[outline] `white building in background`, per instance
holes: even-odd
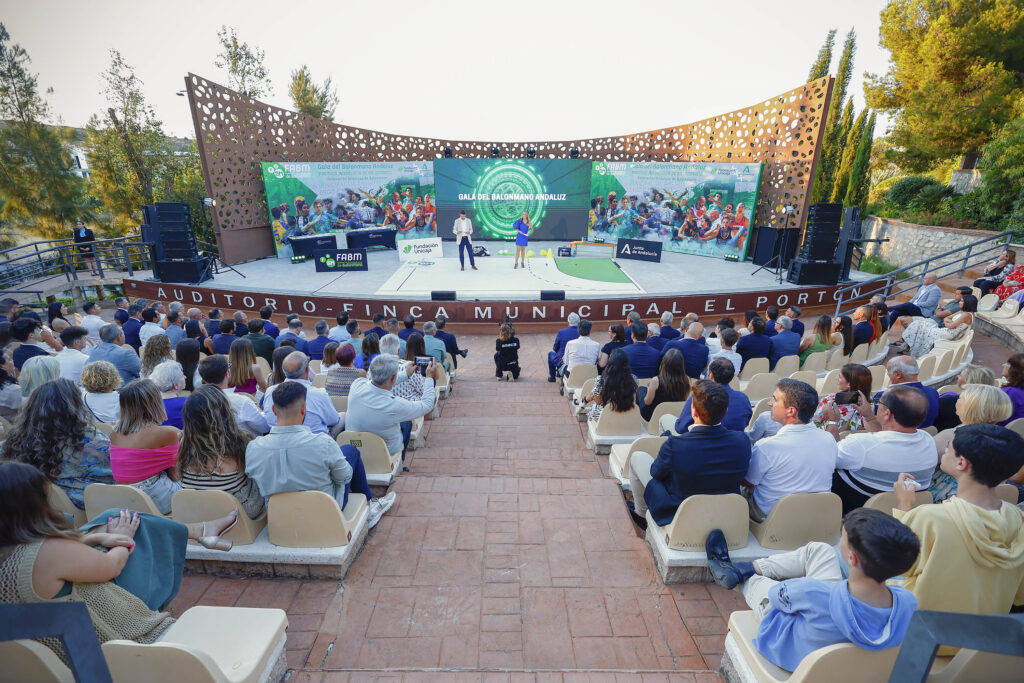
[[[72,159],[72,164],[71,171],[75,173],[78,177],[85,179],[89,179],[89,167],[88,160],[85,149],[73,143],[68,145],[67,150]]]

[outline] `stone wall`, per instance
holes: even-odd
[[[870,243],[864,246],[865,255],[876,256],[887,263],[897,266],[905,266],[935,255],[959,248],[993,235],[991,231],[970,230],[912,224],[893,219],[868,216],[862,222],[862,238],[889,238],[890,242],[880,243]],[[979,255],[986,260],[993,260],[999,251],[993,250]],[[1017,247],[1018,263],[1024,262],[1024,249]],[[956,258],[950,260],[962,260],[963,254]],[[972,263],[980,259],[972,256]],[[983,245],[982,249],[990,248],[989,245]]]

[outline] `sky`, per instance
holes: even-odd
[[[274,92],[263,101],[291,109],[288,87],[291,71],[306,63],[318,83],[330,75],[339,92],[335,122],[399,134],[469,140],[543,141],[627,134],[687,123],[750,105],[801,85],[829,28],[839,29],[832,68],[834,74],[844,34],[853,27],[859,37],[851,93],[858,111],[863,107],[863,73],[885,73],[889,53],[878,45],[879,16],[885,0],[721,0],[714,2],[639,0],[628,2],[557,0],[499,3],[487,0],[284,2],[219,0],[162,2],[153,0],[0,0],[0,17],[13,41],[27,50],[42,87],[54,89],[48,100],[59,124],[83,126],[92,114],[106,110],[99,75],[109,64],[109,50],[118,49],[144,83],[144,93],[170,135],[194,137],[187,97],[176,96],[189,72],[227,85],[227,74],[214,66],[221,25],[236,26],[241,39],[263,49]],[[885,121],[880,118],[875,135],[884,133]]]

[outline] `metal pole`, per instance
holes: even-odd
[[[962,277],[965,271],[968,267],[969,260],[973,249],[973,245],[969,245],[966,252],[962,262],[961,267],[958,272],[958,276]]]
[[[127,241],[122,241],[121,245],[128,273],[130,277],[134,276],[132,264],[131,259],[129,256],[127,246]]]

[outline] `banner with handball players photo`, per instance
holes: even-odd
[[[530,240],[578,240],[585,234],[590,195],[591,161],[581,159],[448,159],[434,160],[437,197],[438,236],[453,241],[452,225],[464,209],[474,228],[473,238],[497,240],[514,240],[516,233],[513,225],[527,210],[533,226]]]
[[[662,241],[664,250],[712,257],[744,259],[750,244],[750,229],[757,203],[762,167],[761,163],[629,162],[594,162],[591,183],[591,197],[588,218],[588,232],[590,240],[612,242],[620,238]]]
[[[293,256],[289,237],[300,235],[342,233],[357,229],[384,227],[397,230],[397,240],[430,238],[436,236],[436,217],[433,166],[430,161],[410,162],[262,162],[262,171],[276,253],[280,259]]]

